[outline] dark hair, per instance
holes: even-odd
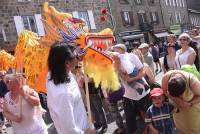
[[[50,79],[48,80],[53,80],[54,84],[58,85],[59,84],[70,81],[70,79],[67,73],[65,63],[66,65],[66,61],[72,61],[75,57],[73,53],[68,45],[69,44],[61,43],[57,43],[53,44],[50,50],[48,60],[48,66],[50,73]]]
[[[171,78],[168,83],[168,91],[170,95],[174,97],[178,97],[182,95],[184,92],[186,88],[186,82],[184,78],[180,77],[173,77],[175,78]]]

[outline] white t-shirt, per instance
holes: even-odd
[[[134,67],[137,67],[139,70],[143,68],[143,65],[139,59],[135,54],[131,53],[124,53],[126,54],[121,54],[119,55],[122,67],[125,71],[129,74],[133,71]],[[122,80],[122,83],[125,89],[125,92],[124,97],[134,100],[139,100],[143,98],[145,96],[150,92],[150,89],[146,91],[144,89],[143,92],[141,95],[134,89],[130,87],[127,83],[128,82],[126,82]]]
[[[51,116],[58,134],[84,134],[84,131],[88,128],[93,126],[89,124],[89,122],[87,118],[86,111],[82,100],[80,91],[77,83],[72,73],[69,73],[70,81],[69,83],[65,83],[57,85],[54,84],[52,80],[47,80],[47,85],[46,83],[47,89],[47,102],[50,113]]]
[[[181,50],[178,50],[176,53],[175,62],[177,69],[180,69],[182,65],[183,65],[187,64],[188,60],[188,57],[193,53],[195,53],[194,49],[190,47],[188,47],[188,48],[185,52],[181,53]]]

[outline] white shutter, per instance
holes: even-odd
[[[74,18],[79,18],[78,13],[77,11],[73,11],[72,14]]]
[[[1,28],[3,36],[4,41],[7,41],[6,35],[4,30],[4,26],[2,24]]]
[[[18,35],[20,35],[20,34],[24,29],[23,21],[22,20],[21,16],[14,16],[14,20],[17,32]]]
[[[95,21],[94,18],[92,10],[88,10],[87,13],[88,11],[89,22],[90,20],[90,25],[91,29],[96,29]]]
[[[37,29],[38,33],[39,36],[44,36],[45,34],[45,33],[43,25],[42,20],[41,21],[42,17],[41,14],[36,14],[34,15],[35,17],[37,27],[38,31]]]

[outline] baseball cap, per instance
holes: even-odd
[[[125,51],[127,51],[127,49],[125,45],[123,44],[117,44],[113,46],[113,50],[115,48],[120,48],[124,50]]]
[[[153,89],[150,93],[150,95],[151,97],[160,96],[164,94],[163,89],[159,88],[153,88]]]
[[[149,47],[150,46],[146,43],[142,43],[138,48],[140,49]]]

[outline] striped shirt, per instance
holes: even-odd
[[[173,121],[171,117],[171,114],[174,108],[171,104],[167,103],[164,103],[162,107],[158,108],[153,105],[151,105],[148,109],[146,114],[145,123],[150,124],[152,124],[155,129],[156,129],[160,132],[164,134],[172,134],[173,132]]]

